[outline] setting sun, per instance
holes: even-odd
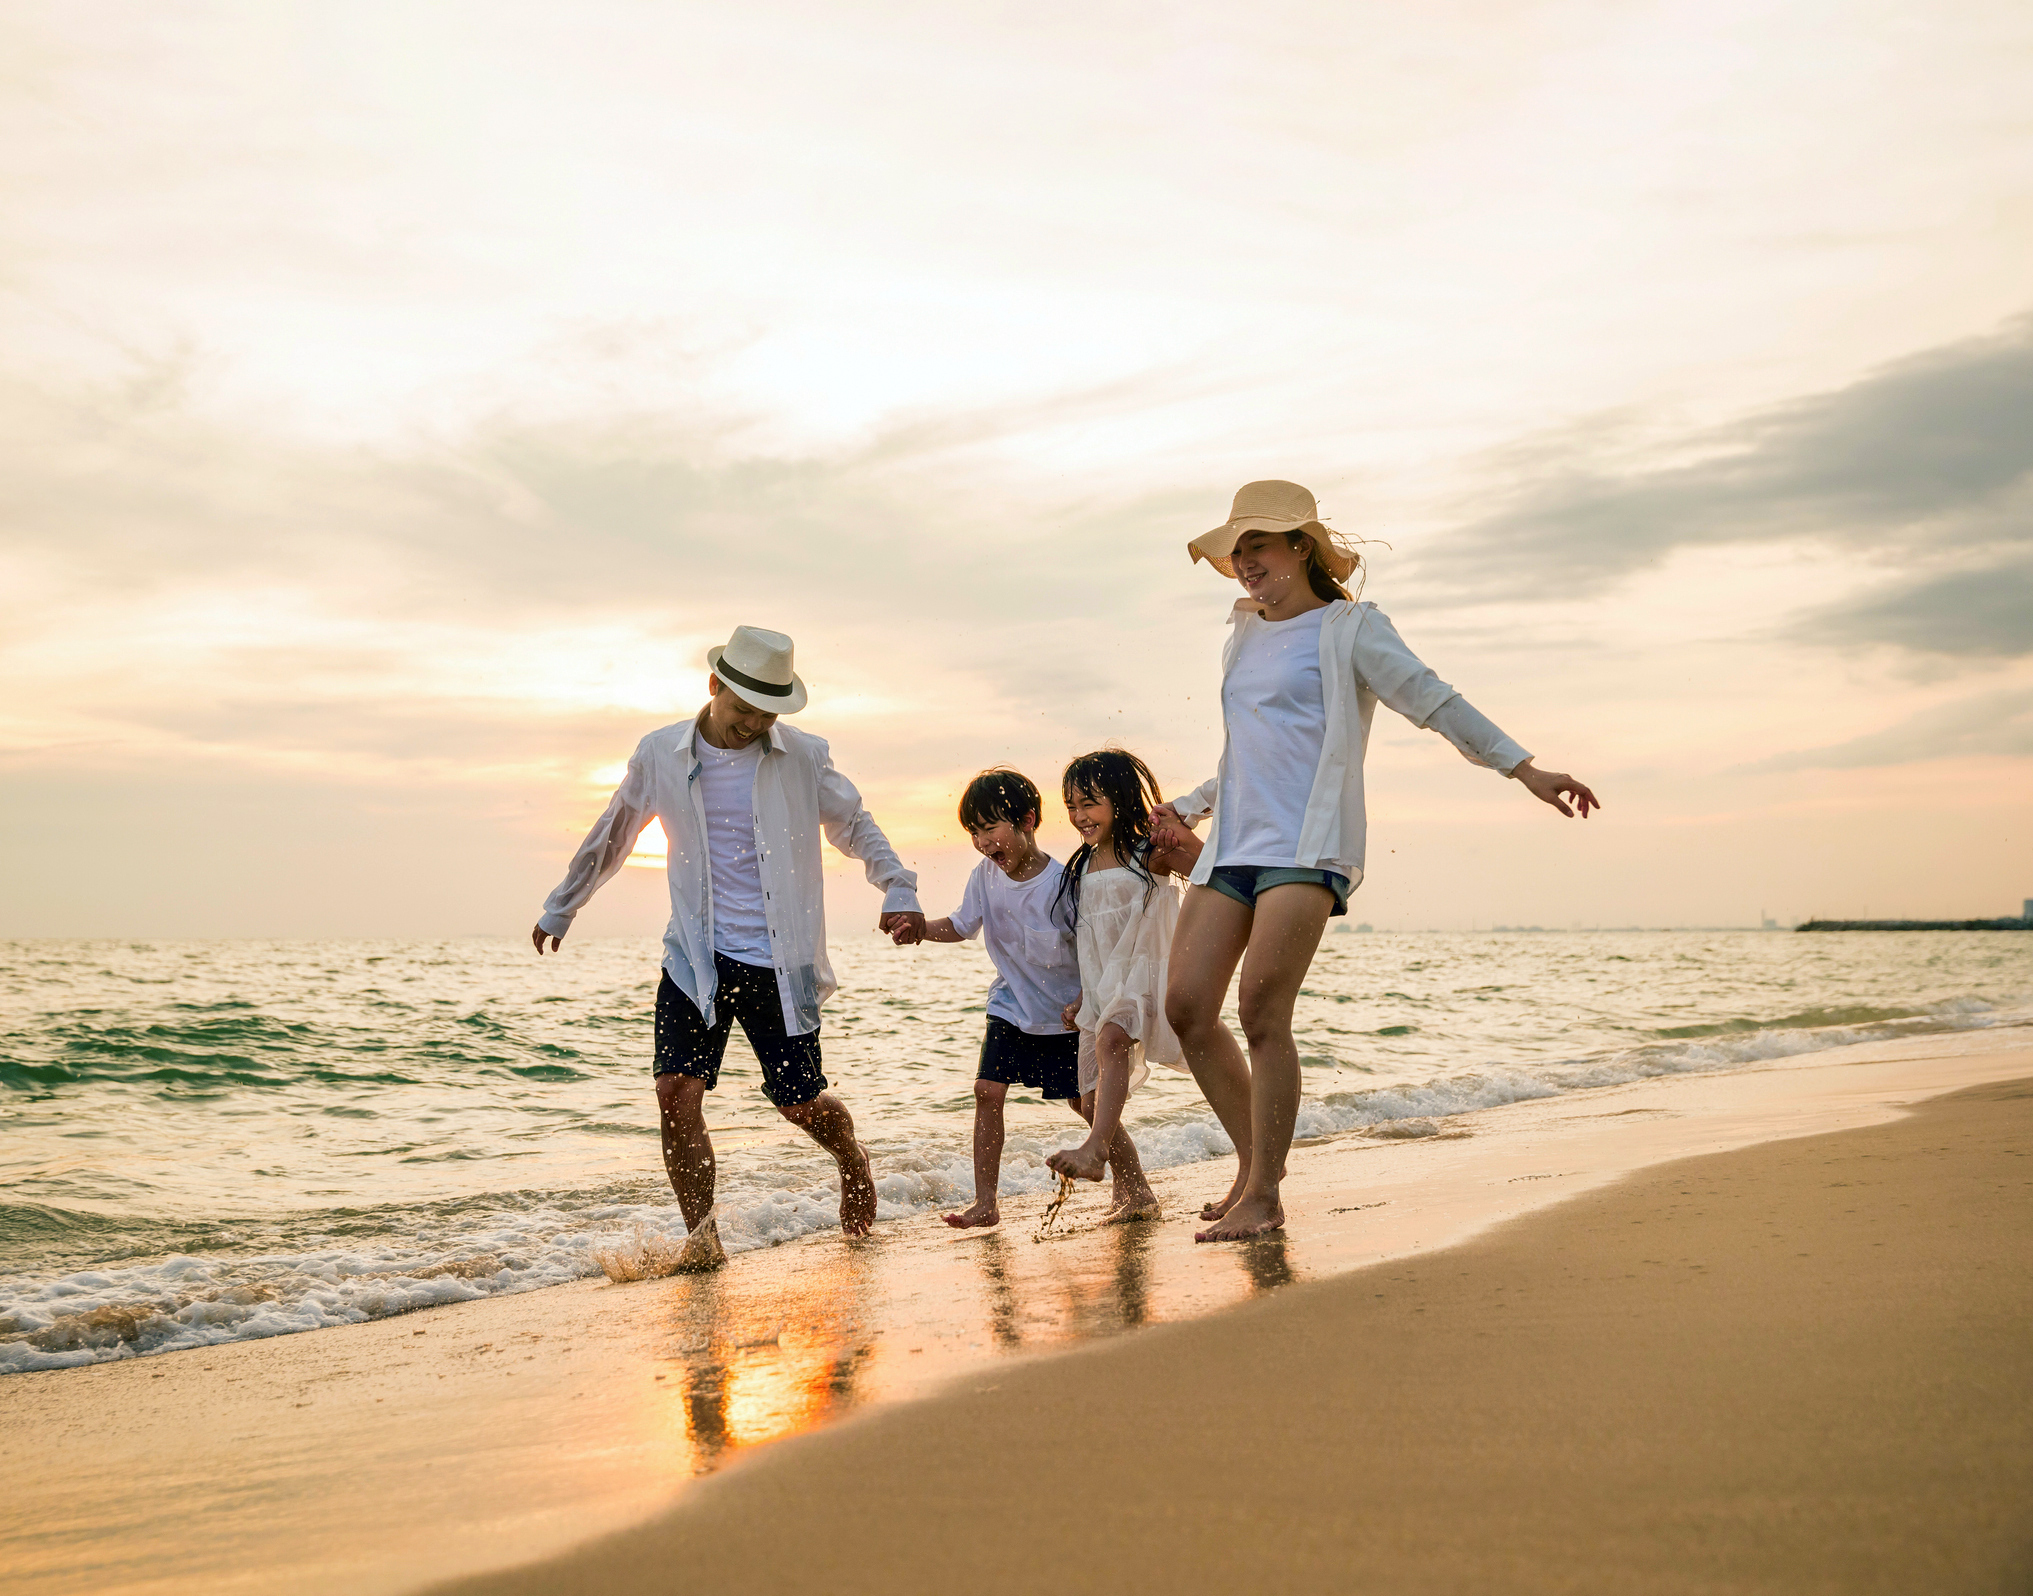
[[[639,837],[633,851],[624,863],[629,866],[663,869],[667,864],[668,854],[667,837],[659,819],[652,819]]]

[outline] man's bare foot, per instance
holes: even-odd
[[[999,1223],[999,1212],[996,1202],[978,1199],[967,1208],[959,1212],[942,1215],[944,1222],[953,1227],[960,1229],[993,1227]]]
[[[727,1258],[717,1230],[717,1213],[710,1210],[697,1226],[689,1230],[672,1271],[681,1274],[710,1272],[725,1265]]]
[[[1098,1183],[1107,1169],[1106,1151],[1087,1142],[1077,1147],[1058,1151],[1049,1156],[1046,1161],[1049,1168],[1062,1175],[1077,1179]]]
[[[1202,1219],[1211,1221],[1220,1220],[1240,1198],[1247,1184],[1248,1170],[1240,1167],[1228,1193],[1222,1198],[1204,1205],[1199,1215]]]
[[[840,1218],[842,1231],[851,1237],[869,1233],[875,1216],[876,1194],[872,1178],[872,1169],[866,1148],[856,1142],[856,1162],[852,1165],[840,1162],[841,1186]]]
[[[1154,1192],[1147,1190],[1143,1193],[1117,1197],[1100,1221],[1101,1226],[1160,1220],[1163,1216],[1161,1206]]]
[[[1245,1196],[1233,1203],[1220,1221],[1195,1235],[1195,1242],[1216,1242],[1246,1239],[1281,1229],[1285,1222],[1282,1204],[1274,1197],[1269,1199]]]

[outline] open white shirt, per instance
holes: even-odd
[[[983,859],[969,878],[960,908],[949,917],[952,927],[961,937],[972,938],[978,931],[997,972],[987,1003],[987,1012],[1032,1035],[1067,1035],[1061,1013],[1082,996],[1074,937],[1053,914],[1064,867],[1048,857],[1044,870],[1026,882],[1013,882],[993,860]]]
[[[1235,660],[1222,685],[1223,718],[1231,754],[1224,768],[1230,783],[1217,833],[1209,839],[1216,854],[1215,866],[1285,867],[1296,856],[1307,804],[1325,740],[1326,718],[1319,647],[1323,608],[1280,622],[1259,621],[1239,636]]]
[[[693,747],[701,762],[698,785],[702,799],[713,904],[713,947],[716,952],[743,963],[767,967],[773,963],[759,864],[759,826],[753,806],[753,784],[764,746],[760,740],[740,749],[719,749],[699,738]]]
[[[1294,850],[1276,866],[1339,872],[1355,887],[1363,877],[1366,841],[1363,759],[1376,704],[1382,701],[1417,726],[1439,732],[1471,762],[1509,775],[1530,756],[1412,653],[1389,620],[1373,603],[1335,600],[1321,609],[1318,652],[1325,725]],[[1216,839],[1223,835],[1225,813],[1238,786],[1236,727],[1229,722],[1218,774],[1175,803],[1178,814],[1190,823],[1212,812]],[[1252,600],[1237,601],[1223,658],[1224,690],[1248,640],[1268,624]],[[1190,880],[1204,886],[1217,862],[1217,847],[1203,848]]]
[[[868,881],[885,891],[882,912],[919,912],[916,874],[905,867],[845,776],[833,766],[826,741],[779,722],[770,727],[754,770],[751,801],[765,924],[788,1032],[798,1036],[818,1029],[821,1005],[837,986],[826,956],[820,841],[822,835],[844,854],[863,861]],[[705,807],[698,780],[702,767],[696,718],[653,731],[640,742],[619,788],[575,855],[537,924],[546,934],[562,936],[593,893],[620,869],[651,818],[661,819],[668,841],[667,875],[673,914],[664,938],[663,969],[712,1025],[717,984],[713,961],[715,910],[711,888]]]

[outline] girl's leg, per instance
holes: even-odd
[[[1238,1013],[1248,1042],[1252,1141],[1248,1180],[1224,1215],[1195,1239],[1206,1241],[1237,1239],[1279,1228],[1284,1222],[1279,1192],[1295,1124],[1300,1092],[1298,1056],[1290,1027],[1296,999],[1333,905],[1333,894],[1324,886],[1293,883],[1271,888],[1258,896],[1254,923],[1242,963]]]
[[[1162,1217],[1158,1200],[1143,1170],[1134,1144],[1125,1128],[1119,1126],[1107,1149],[1107,1160],[1113,1183],[1111,1206],[1101,1223],[1109,1224]],[[1096,1094],[1089,1093],[1083,1098],[1068,1100],[1070,1108],[1092,1127]]]
[[[1252,1154],[1251,1075],[1235,1039],[1220,1017],[1228,986],[1252,936],[1253,910],[1208,886],[1193,886],[1186,891],[1170,953],[1166,1012],[1197,1082],[1237,1151],[1238,1169],[1228,1195],[1202,1209],[1202,1218],[1218,1219],[1241,1194],[1249,1179]]]
[[[975,1106],[973,1149],[975,1200],[967,1209],[943,1216],[948,1224],[958,1228],[985,1228],[999,1223],[998,1199],[1000,1163],[1005,1139],[1005,1103],[1008,1087],[1004,1083],[979,1079],[974,1084]]]
[[[1096,1038],[1098,1075],[1088,1137],[1078,1148],[1057,1151],[1047,1159],[1049,1168],[1077,1179],[1099,1182],[1106,1168],[1118,1133],[1128,1092],[1132,1039],[1112,1021],[1102,1026]]]

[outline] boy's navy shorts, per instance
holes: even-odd
[[[1028,1034],[999,1016],[990,1016],[980,1058],[977,1079],[1037,1089],[1045,1099],[1077,1099],[1080,1095],[1078,1084],[1079,1033],[1075,1030],[1047,1036]]]
[[[663,971],[656,1001],[654,1076],[676,1074],[703,1080],[708,1090],[714,1090],[733,1022],[738,1019],[762,1066],[764,1095],[780,1110],[808,1103],[829,1085],[822,1072],[819,1033],[787,1034],[775,970],[736,961],[716,952],[714,958],[717,980],[715,1025],[707,1028],[699,1009]]]

